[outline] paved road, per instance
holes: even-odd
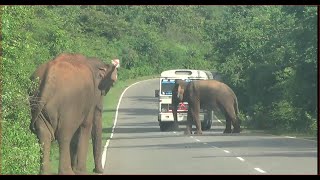
[[[246,133],[231,135],[222,134],[224,127],[218,121],[214,122],[212,129],[204,132],[203,136],[186,136],[182,134],[185,127],[181,125],[179,131],[171,132],[160,132],[157,120],[157,100],[154,96],[154,91],[158,86],[158,80],[147,80],[131,86],[124,94],[119,107],[117,120],[113,136],[108,145],[107,152],[105,170],[104,174],[151,174],[155,175],[166,174],[213,174],[211,175],[241,174],[317,174],[317,142],[315,141],[280,136]]]

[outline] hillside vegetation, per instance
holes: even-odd
[[[219,72],[223,75],[223,81],[233,89],[237,95],[243,124],[246,128],[272,130],[283,132],[307,133],[313,135],[317,135],[317,6],[311,6],[54,6],[1,6],[1,41],[3,52],[1,50],[1,74],[0,79],[2,87],[1,134],[1,162],[2,174],[38,174],[40,156],[36,136],[29,131],[30,113],[27,90],[31,85],[29,77],[36,67],[63,52],[74,52],[101,58],[107,62],[116,57],[120,59],[119,81],[157,74],[164,70],[180,68],[201,69]]]

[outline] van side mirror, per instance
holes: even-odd
[[[159,97],[159,90],[155,90],[155,97]]]

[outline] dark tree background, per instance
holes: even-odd
[[[29,132],[30,115],[27,98],[27,89],[33,86],[28,78],[38,65],[47,61],[62,52],[75,52],[98,57],[108,62],[113,58],[118,57],[121,61],[120,81],[126,78],[134,79],[139,76],[155,75],[164,70],[182,68],[202,69],[220,73],[224,82],[233,88],[238,97],[243,125],[248,128],[308,133],[316,135],[317,129],[317,6],[312,6],[2,6],[0,9],[2,21],[1,44],[3,49],[1,63],[2,105],[1,118],[2,130],[2,140],[1,157],[3,174],[34,174],[38,172],[39,164],[39,148],[35,136]]]

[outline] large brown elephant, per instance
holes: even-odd
[[[50,170],[49,162],[50,160],[50,151],[51,141],[57,139],[59,146],[59,174],[66,174],[85,173],[88,146],[90,137],[92,134],[93,145],[95,160],[95,172],[103,172],[101,164],[101,145],[102,121],[101,117],[102,103],[102,97],[110,90],[117,78],[117,64],[106,64],[96,58],[88,58],[80,54],[71,54],[63,53],[52,60],[38,67],[31,77],[34,82],[38,82],[37,88],[30,92],[30,102],[32,119],[30,125],[31,131],[37,135],[39,142],[43,147],[41,155],[41,165],[40,174],[48,174]]]
[[[215,80],[209,80],[194,80],[188,83],[182,80],[176,80],[175,85],[172,91],[172,102],[173,110],[172,110],[175,121],[177,117],[177,107],[179,103],[183,101],[188,103],[188,109],[187,122],[185,134],[192,134],[192,120],[194,120],[196,126],[196,130],[195,134],[202,134],[201,123],[199,117],[200,107],[204,109],[211,110],[216,110],[217,107],[224,115],[226,119],[226,127],[224,133],[240,133],[240,125],[238,116],[238,105],[237,98],[235,94],[230,87],[223,83]],[[231,131],[231,122],[234,128]]]

